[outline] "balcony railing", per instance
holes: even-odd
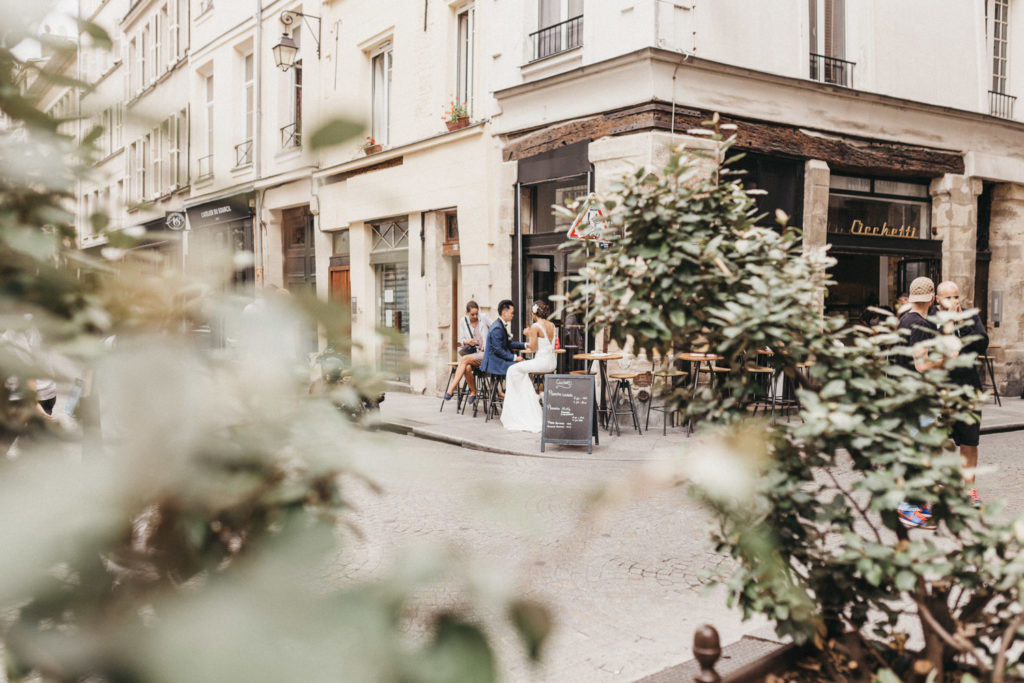
[[[301,130],[300,125],[296,123],[292,123],[285,126],[280,129],[281,137],[281,145],[282,149],[287,149],[301,147]]]
[[[235,145],[235,150],[236,160],[235,167],[238,168],[252,164],[253,148],[253,139],[249,139]]]
[[[536,61],[582,46],[583,15],[581,15],[547,27],[530,34],[532,42],[532,56],[531,61]]]
[[[1004,93],[993,91],[989,91],[989,111],[990,115],[1002,118],[1009,119],[1013,119],[1013,110],[1016,97]]]
[[[212,165],[213,159],[213,154],[197,158],[197,181],[202,181],[213,177],[213,169]]]
[[[853,72],[855,63],[841,59],[818,54],[810,53],[810,79],[849,88],[853,88]]]

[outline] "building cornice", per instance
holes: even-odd
[[[489,120],[482,120],[456,131],[442,132],[432,136],[387,149],[378,153],[331,165],[314,173],[314,177],[329,182],[335,182],[339,179],[330,177],[340,175],[347,177],[358,174],[353,172],[364,170],[376,170],[367,167],[377,167],[384,168],[400,164],[405,155],[416,154],[443,145],[473,137],[483,136]]]
[[[646,62],[708,73],[731,76],[755,82],[817,94],[826,94],[840,100],[864,102],[922,112],[928,114],[999,126],[1018,132],[1024,131],[1024,123],[992,116],[977,112],[938,105],[882,94],[842,87],[801,78],[796,78],[705,59],[690,55],[652,47],[646,47],[602,61],[578,67],[564,72],[495,91],[494,97],[500,102],[540,90],[555,89],[584,77],[633,66],[639,62]],[[744,111],[723,112],[743,117]]]

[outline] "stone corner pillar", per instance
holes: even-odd
[[[990,319],[988,330],[991,345],[1003,347],[989,351],[995,360],[996,378],[1000,393],[1007,396],[1019,396],[1024,383],[1024,280],[1020,275],[1024,260],[1024,184],[1002,183],[993,187],[990,227],[990,239],[991,259],[989,269],[989,293],[1001,292],[1003,305],[1001,324],[996,328]]]
[[[975,293],[977,230],[977,198],[982,192],[982,179],[954,174],[946,174],[932,180],[929,190],[932,198],[932,216],[931,225],[942,241],[942,280],[952,280],[958,285],[962,297],[973,302]]]
[[[822,160],[812,159],[805,162],[804,171],[803,218],[803,241],[805,253],[814,248],[824,247],[827,243],[827,224],[830,182],[830,169],[827,163]]]
[[[811,159],[804,163],[804,187],[802,213],[803,247],[804,255],[817,250],[824,250],[827,245],[827,224],[830,186],[830,168],[824,160]],[[823,316],[826,292],[823,288],[818,297],[818,312]]]

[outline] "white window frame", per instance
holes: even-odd
[[[383,44],[373,51],[370,61],[371,69],[371,135],[378,144],[385,145],[390,144],[390,118],[392,91],[393,45],[390,41]]]
[[[139,76],[138,49],[138,43],[137,38],[133,36],[129,41],[127,58],[128,62],[128,92],[129,98],[133,97],[139,92],[141,80]]]
[[[214,148],[215,118],[215,102],[214,75],[211,73],[204,76],[205,132],[205,155],[212,155]]]
[[[170,191],[175,191],[183,185],[180,171],[181,155],[181,129],[182,119],[178,114],[174,114],[169,118],[168,135],[168,187]]]
[[[990,61],[990,91],[1001,94],[1007,94],[1007,86],[1009,74],[1009,13],[1011,4],[1009,0],[986,0],[987,19],[986,26],[988,42],[988,54]]]
[[[456,84],[455,97],[458,102],[464,103],[468,113],[472,116],[473,102],[474,62],[475,48],[475,6],[471,3],[456,11]]]
[[[138,48],[139,68],[140,75],[139,90],[144,89],[149,82],[149,74],[147,70],[147,64],[148,50],[151,49],[148,38],[149,34],[149,25],[143,27],[140,36],[140,40]]]
[[[164,61],[162,58],[162,46],[161,42],[163,27],[160,12],[155,12],[151,20],[151,29],[152,41],[151,58],[152,70],[151,81],[155,81],[162,73],[164,69]]]
[[[251,49],[242,56],[242,74],[243,128],[245,140],[252,140],[255,129],[255,56]]]
[[[827,57],[846,60],[846,38],[847,28],[845,0],[809,0],[809,4],[813,6],[813,14],[810,18],[814,21],[814,28],[810,37],[813,42],[810,46],[813,53]],[[838,12],[842,14],[841,23],[841,35],[835,36],[835,24],[832,28],[833,32],[830,36],[829,28],[826,24],[826,7],[829,3],[833,4],[830,13]]]

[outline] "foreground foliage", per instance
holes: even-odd
[[[728,427],[702,451],[694,449],[690,471],[698,494],[717,514],[716,543],[739,561],[737,570],[725,580],[732,600],[748,615],[759,612],[774,620],[779,633],[814,646],[826,655],[825,679],[867,680],[868,671],[909,680],[942,680],[945,672],[968,671],[996,681],[1020,667],[1024,580],[1024,521],[1002,522],[997,503],[975,511],[968,501],[948,431],[954,420],[968,420],[979,396],[947,383],[947,369],[975,362],[952,333],[964,315],[940,314],[943,335],[923,344],[932,359],[945,359],[946,367],[920,374],[892,362],[911,353],[896,331],[896,318],[886,315],[876,327],[846,327],[845,321],[819,314],[829,259],[823,251],[804,253],[798,229],[761,226],[751,194],[727,164],[733,138],[727,138],[715,120],[692,151],[677,150],[663,170],[640,169],[625,178],[605,202],[616,239],[611,249],[595,258],[580,278],[572,300],[591,302],[590,321],[616,335],[629,331],[639,344],[667,353],[705,347],[731,369],[715,388],[679,389],[673,399],[688,418]],[[748,405],[763,389],[750,369],[767,346],[778,369],[798,387],[799,422],[750,425]],[[901,500],[931,506],[938,531],[907,531],[894,513]],[[921,652],[906,652],[903,616],[917,619],[926,644]]]
[[[483,585],[455,553],[432,545],[410,552],[372,581],[335,579],[340,528],[358,528],[358,514],[346,505],[353,487],[373,487],[350,462],[352,452],[389,446],[353,423],[349,415],[364,412],[362,398],[381,393],[380,377],[352,366],[343,314],[318,301],[271,300],[253,315],[240,312],[252,293],[239,297],[231,288],[232,254],[224,254],[218,271],[187,277],[141,251],[133,256],[117,249],[135,245],[129,234],[111,232],[106,258],[92,258],[74,250],[74,218],[69,209],[76,181],[93,165],[95,130],[79,141],[61,133],[58,121],[41,112],[34,91],[18,87],[27,71],[41,82],[82,88],[45,62],[22,62],[10,48],[31,35],[49,6],[7,14],[0,54],[0,107],[6,119],[0,138],[0,330],[18,336],[38,332],[43,344],[27,348],[0,342],[0,376],[16,378],[0,390],[0,680],[107,681],[455,681],[496,679],[496,662],[480,614],[496,615],[517,630],[530,657],[536,660],[550,624],[544,607]],[[65,424],[37,412],[32,377],[83,380],[82,440]],[[310,365],[295,350],[295,332],[317,323],[337,344],[327,385],[310,394]],[[427,608],[416,605],[423,592],[442,580],[458,588],[452,600]],[[331,145],[358,128],[335,120],[317,139]],[[229,343],[213,347],[204,341],[215,328]],[[106,39],[96,27],[82,26],[98,41]]]

